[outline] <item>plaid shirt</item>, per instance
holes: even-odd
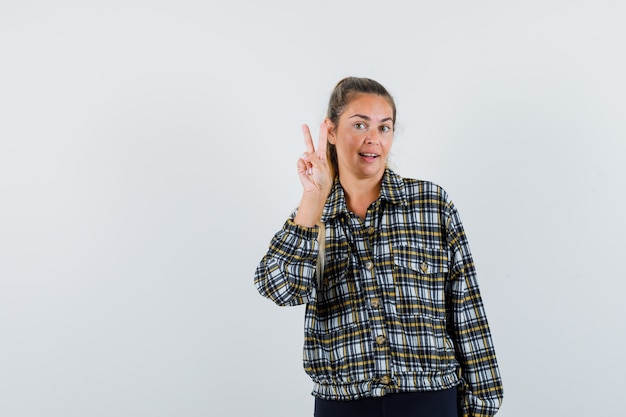
[[[489,329],[476,280],[476,273],[466,237],[457,211],[443,189],[429,182],[402,178],[387,168],[383,178],[380,196],[368,209],[365,219],[361,219],[347,209],[343,190],[337,179],[325,205],[322,221],[325,226],[325,264],[322,279],[316,280],[316,263],[319,251],[317,227],[309,228],[294,224],[292,215],[273,238],[255,273],[254,283],[259,293],[281,306],[305,304],[304,368],[314,382],[313,394],[319,398],[343,400],[380,396],[395,392],[440,390],[460,386],[463,416],[490,416],[496,414],[502,399],[502,386]]]

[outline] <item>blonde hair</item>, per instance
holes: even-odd
[[[318,253],[318,257],[316,263],[316,275],[317,287],[320,288],[322,284],[323,280],[323,276],[325,265],[325,224],[321,222],[318,225],[318,237],[317,235],[319,249]]]

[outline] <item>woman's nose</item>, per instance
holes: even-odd
[[[365,141],[367,144],[378,144],[379,142],[379,136],[378,138],[379,133],[377,132],[373,132],[369,131],[371,132],[367,132],[366,136]]]

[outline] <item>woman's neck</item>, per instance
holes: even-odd
[[[382,177],[378,179],[374,178],[369,178],[359,179],[349,178],[345,179],[340,176],[339,180],[344,192],[346,200],[347,208],[361,218],[365,219],[366,213],[369,206],[379,197],[382,181]]]

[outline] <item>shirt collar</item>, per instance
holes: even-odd
[[[389,168],[386,168],[382,180],[380,195],[380,199],[394,205],[402,205],[406,204],[406,199],[404,183],[403,179]],[[325,205],[324,211],[321,219],[323,223],[342,214],[347,213],[348,209],[346,204],[344,191],[339,181],[338,175],[336,176],[330,193]]]

